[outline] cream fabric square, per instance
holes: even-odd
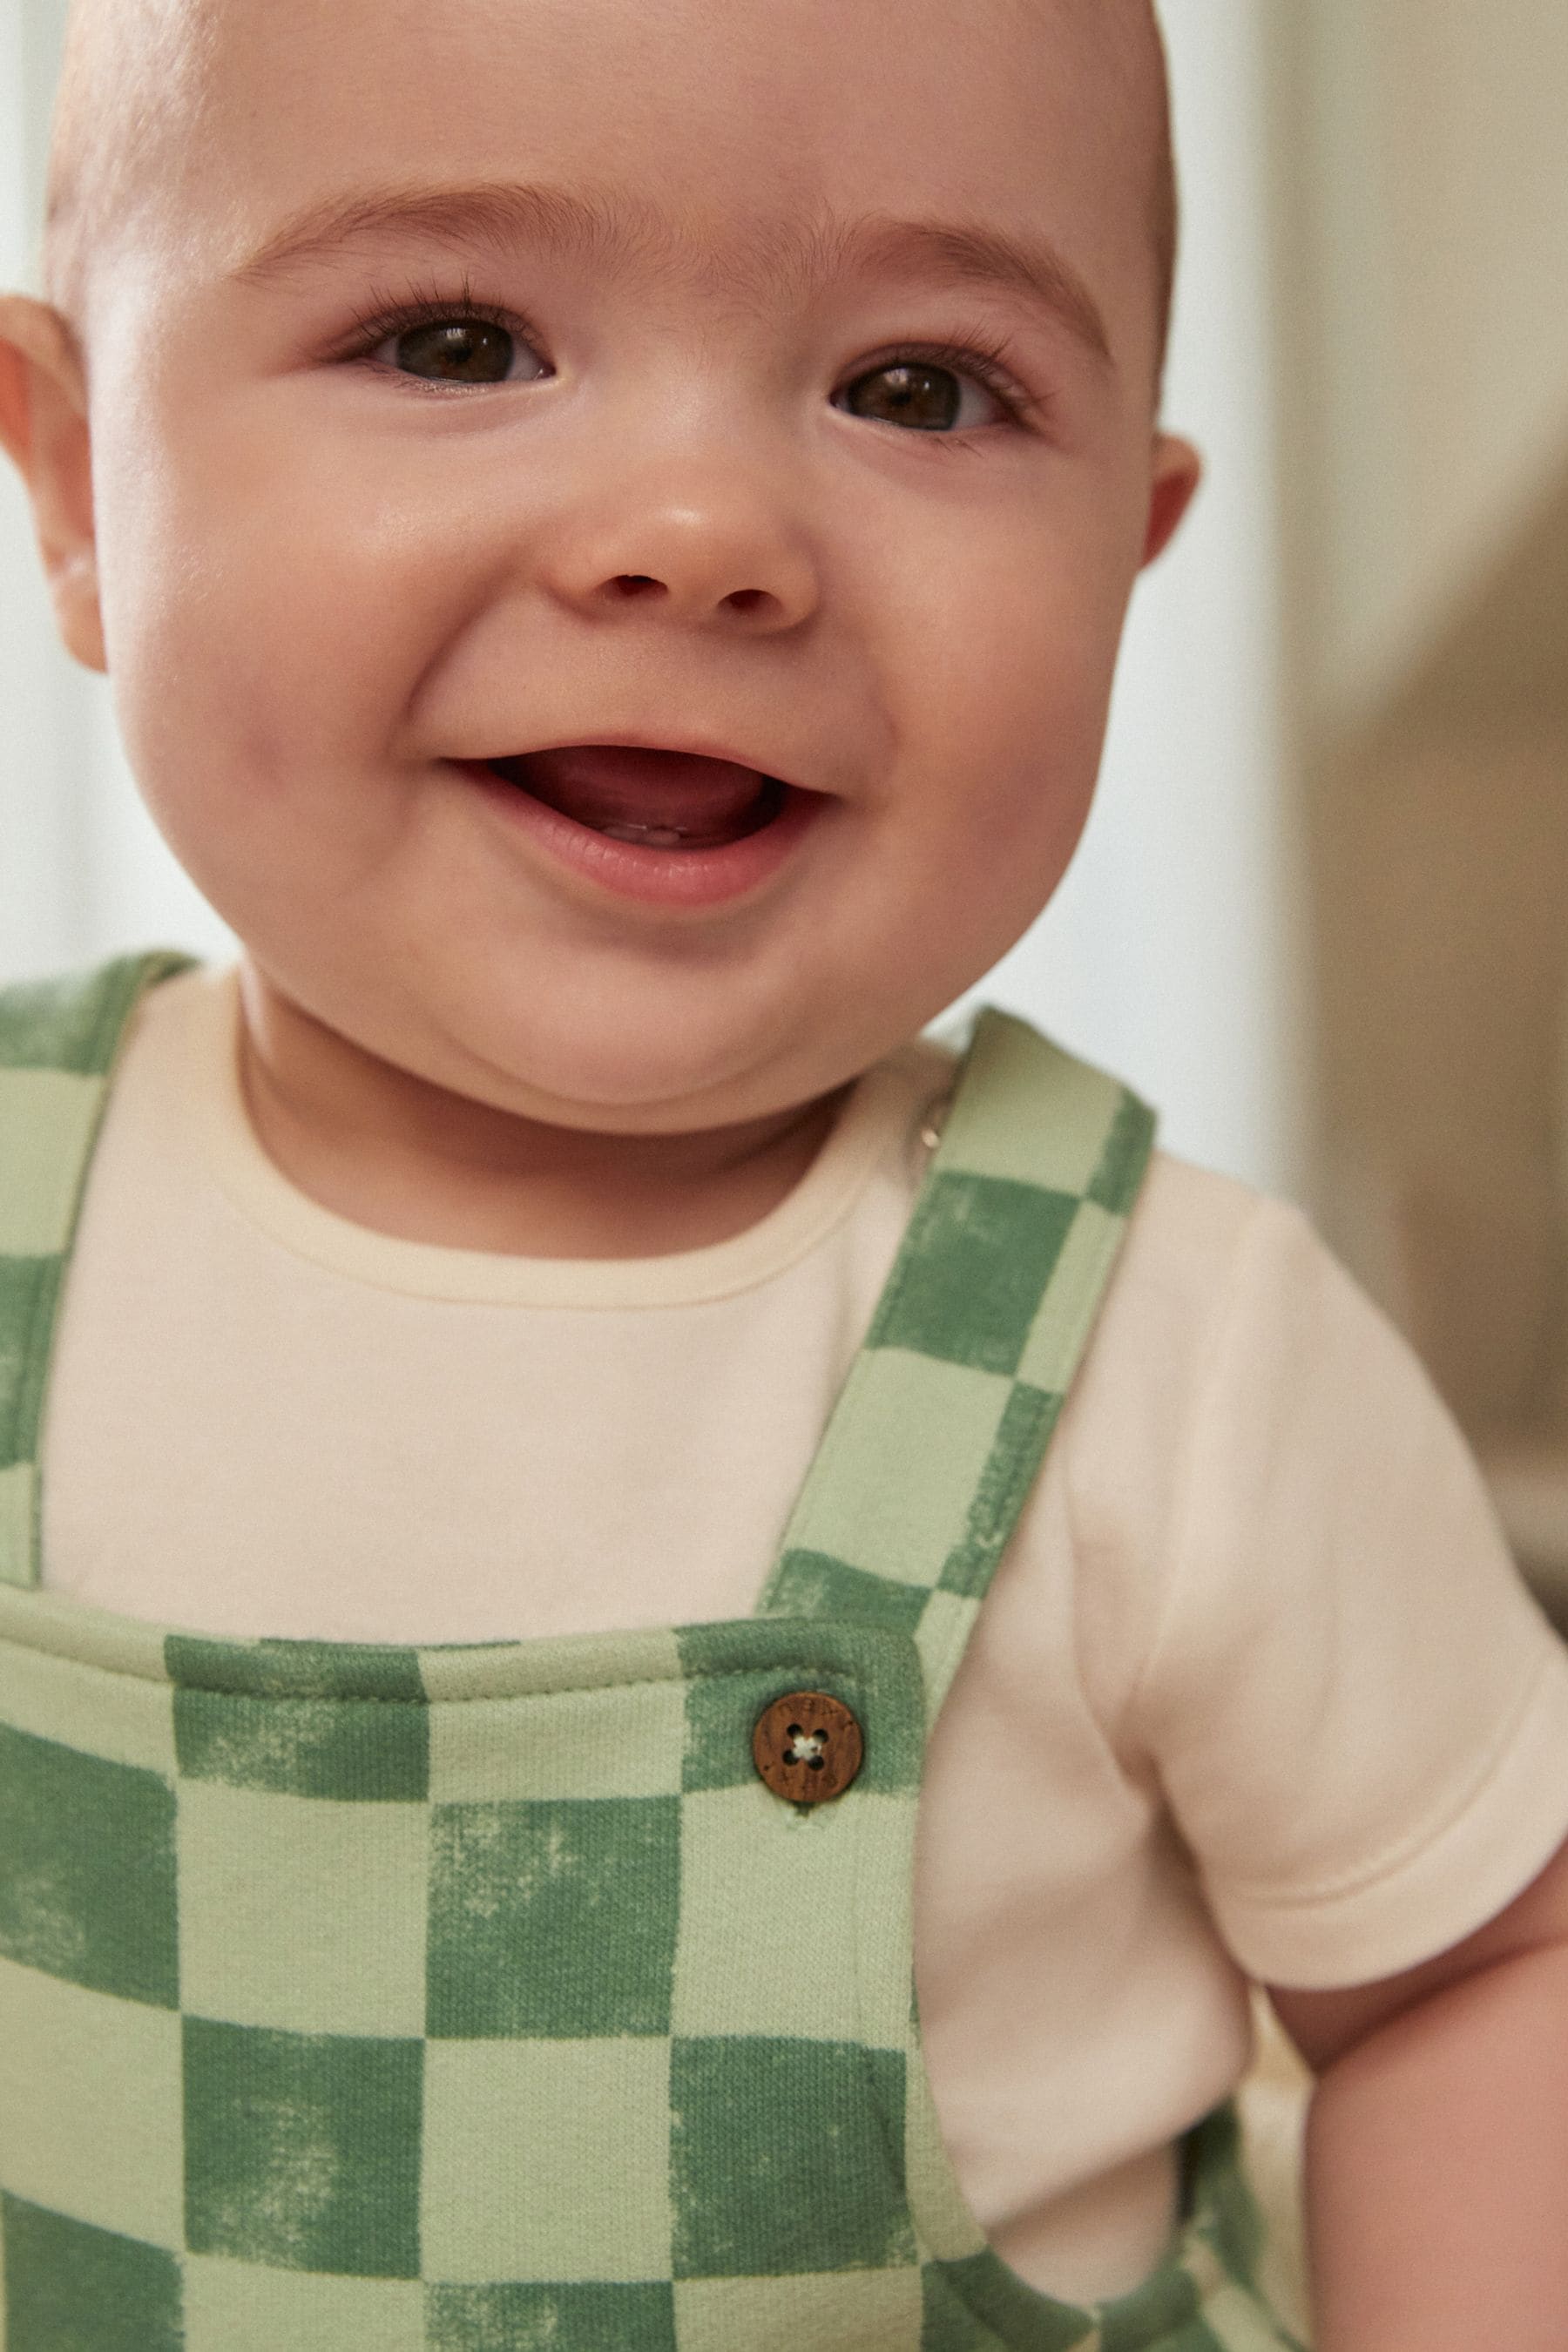
[[[426,1936],[429,1812],[422,1804],[309,1801],[187,1780],[179,1784],[180,1956],[182,2005],[193,2015],[248,2026],[354,2036],[421,2037],[426,2027]]]
[[[107,2231],[176,2252],[184,2243],[181,2021],[178,2013],[90,1990],[0,1958],[0,2176],[10,2194]]]
[[[663,2036],[619,2040],[431,2042],[426,2049],[424,2146],[426,2178],[436,2189],[426,2199],[421,2232],[426,2277],[450,2282],[637,2282],[669,2277],[672,2259],[670,2183],[670,2044]]]

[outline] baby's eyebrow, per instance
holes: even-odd
[[[1086,282],[1048,239],[973,220],[941,222],[873,214],[859,219],[763,224],[756,230],[744,258],[708,251],[634,195],[622,192],[584,192],[535,184],[480,183],[456,186],[389,186],[341,193],[291,215],[231,273],[236,282],[255,288],[306,272],[358,246],[409,236],[461,248],[479,243],[526,244],[609,268],[637,262],[693,278],[737,300],[800,299],[854,268],[950,286],[977,285],[1008,293],[1065,330],[1096,359],[1110,364],[1111,351],[1104,319]]]

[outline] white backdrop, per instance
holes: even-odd
[[[1279,704],[1277,531],[1268,305],[1264,14],[1252,0],[1171,0],[1167,8],[1188,218],[1167,409],[1170,424],[1199,440],[1209,462],[1209,481],[1176,548],[1137,593],[1100,801],[1079,858],[1047,915],[983,990],[1121,1072],[1161,1107],[1169,1146],[1261,1184],[1289,1191],[1297,1176],[1292,895]],[[55,643],[20,494],[7,469],[0,487],[0,976],[37,971],[153,940],[223,952],[227,936],[166,854],[137,802],[116,737],[108,688],[73,667]],[[43,157],[64,0],[7,0],[0,9],[0,283],[31,285]]]

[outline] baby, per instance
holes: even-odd
[[[79,0],[57,132],[45,303],[0,305],[0,432],[26,480],[64,640],[111,682],[139,783],[174,851],[244,944],[237,975],[148,957],[0,1002],[0,2183],[13,2352],[824,2347],[824,2352],[1261,2352],[1292,2339],[1265,2299],[1229,2101],[1247,2065],[1253,1983],[1318,2074],[1308,2153],[1315,2339],[1321,2352],[1562,2352],[1568,2319],[1568,1662],[1510,1570],[1460,1444],[1412,1360],[1290,1212],[1157,1154],[1141,1105],[1014,1023],[986,1019],[963,1063],[921,1035],[1050,900],[1087,818],[1130,589],[1180,523],[1199,465],[1158,423],[1176,215],[1158,32],[1133,0]]]

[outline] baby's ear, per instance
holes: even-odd
[[[0,439],[23,478],[33,505],[35,527],[61,636],[71,654],[90,669],[107,669],[97,570],[86,376],[77,341],[66,319],[49,306],[23,296],[0,296]]]
[[[1146,567],[1163,553],[1179,527],[1202,480],[1204,467],[1201,455],[1190,443],[1163,432],[1156,436],[1147,529],[1142,562]]]

